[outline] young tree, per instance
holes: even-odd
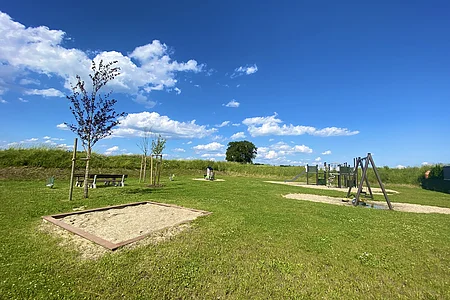
[[[155,139],[152,140],[152,158],[154,157],[155,157],[155,162],[154,166],[153,165],[153,159],[152,159],[151,174],[151,184],[154,186],[158,186],[160,181],[160,177],[162,168],[162,153],[165,147],[166,141],[160,134],[155,141]],[[155,171],[153,174],[153,166]]]
[[[146,129],[140,141],[137,145],[141,149],[142,153],[141,164],[139,182],[143,181],[144,183],[145,181],[146,175],[147,159],[149,148],[149,142],[151,129]]]
[[[256,156],[257,152],[257,148],[254,144],[250,142],[245,140],[246,141],[240,141],[232,142],[228,143],[228,147],[226,153],[226,160],[229,161],[237,162],[242,163],[252,163],[252,161]]]
[[[84,183],[84,198],[88,198],[88,185],[89,171],[92,148],[98,141],[110,135],[113,127],[119,124],[118,118],[125,115],[125,113],[118,113],[114,110],[114,106],[117,101],[116,99],[110,99],[111,91],[101,96],[100,91],[108,82],[112,80],[120,74],[120,67],[113,67],[118,61],[114,61],[104,64],[101,60],[98,65],[92,60],[91,74],[89,76],[92,82],[92,89],[87,89],[84,82],[79,75],[76,76],[77,82],[75,86],[72,86],[72,94],[66,97],[71,103],[70,109],[76,120],[76,124],[70,124],[66,123],[72,131],[80,137],[84,149],[86,153],[86,165]]]
[[[152,140],[152,153],[156,155],[161,155],[164,149],[165,149],[166,139],[162,138],[162,137],[160,134],[155,141],[155,139]]]

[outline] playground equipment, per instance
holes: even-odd
[[[357,193],[355,197],[352,202],[354,206],[360,205],[360,197],[363,192],[362,192],[364,181],[372,199],[373,199],[373,195],[367,176],[367,172],[369,168],[369,163],[370,163],[375,174],[377,180],[382,191],[389,208],[391,210],[393,209],[387,194],[376,167],[373,158],[369,152],[365,158],[358,157],[356,160],[355,167],[353,171],[353,178],[358,174],[358,168],[361,167],[362,173],[361,179],[358,185]],[[350,197],[351,191],[353,186],[350,186],[347,194],[347,198]]]
[[[330,187],[334,186],[339,188],[353,186],[357,185],[358,176],[353,176],[353,168],[346,163],[342,164],[333,163],[329,164],[325,162],[323,166],[313,165],[305,165],[305,171],[299,174],[291,180],[285,180],[288,181],[294,181],[301,176],[306,173],[307,184],[310,184],[310,179],[311,175],[315,179],[313,184],[318,185],[326,185]]]
[[[206,174],[204,176],[205,179],[208,180],[213,180],[215,179],[214,175],[214,171],[212,167],[208,166],[206,170]]]

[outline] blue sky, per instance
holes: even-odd
[[[449,163],[450,93],[450,3],[446,1],[332,1],[175,1],[79,1],[73,6],[61,1],[31,1],[17,0],[0,3],[0,148],[46,145],[54,147],[71,147],[75,135],[61,124],[74,122],[66,96],[76,74],[85,78],[89,72],[89,60],[118,60],[123,73],[106,87],[118,101],[117,110],[127,113],[110,138],[99,141],[94,148],[95,152],[113,155],[141,152],[137,145],[148,128],[167,139],[165,154],[168,159],[201,159],[224,160],[228,141],[249,140],[258,147],[257,163],[302,165],[327,162],[336,163],[352,162],[352,158],[371,152],[377,165],[394,167],[417,166],[427,163]]]

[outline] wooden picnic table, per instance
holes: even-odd
[[[128,176],[127,174],[89,174],[88,182],[89,186],[89,187],[96,188],[99,181],[100,182],[104,182],[105,185],[109,185],[113,184],[115,186],[119,186],[123,187],[124,185],[125,178],[129,177]],[[74,176],[76,179],[76,186],[80,187],[83,186],[85,174],[75,174]]]

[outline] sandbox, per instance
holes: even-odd
[[[104,247],[110,250],[114,250],[125,245],[138,241],[157,231],[162,230],[192,221],[198,217],[210,214],[210,212],[172,205],[146,201],[140,202],[81,211],[52,215],[43,217],[43,219]]]

